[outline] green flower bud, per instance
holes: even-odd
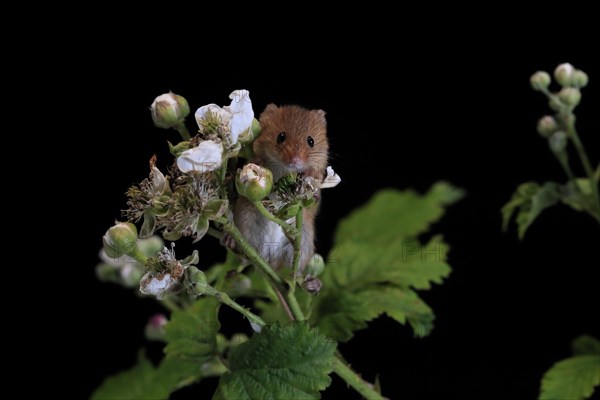
[[[176,127],[183,123],[184,119],[190,112],[189,106],[185,98],[170,92],[159,96],[155,99],[150,108],[153,121],[156,126],[165,129]]]
[[[538,122],[537,126],[537,130],[540,135],[545,138],[549,138],[551,134],[558,130],[558,125],[554,117],[550,116],[543,116]]]
[[[191,266],[187,268],[187,276],[188,290],[192,295],[199,296],[207,294],[211,292],[212,287],[208,283],[207,279],[204,273],[195,266]]]
[[[147,238],[139,240],[137,244],[140,251],[147,257],[151,257],[155,255],[164,248],[164,242],[160,237],[156,236],[152,236]]]
[[[319,254],[315,253],[315,255],[310,259],[306,270],[307,274],[309,274],[314,277],[318,276],[323,272],[325,267],[325,263],[323,257]]]
[[[561,131],[556,131],[550,136],[549,140],[549,144],[550,148],[553,152],[558,154],[564,152],[566,148],[567,144],[567,136],[565,132]]]
[[[268,195],[271,191],[273,183],[273,176],[271,171],[255,164],[250,163],[245,165],[237,175],[236,180],[236,188],[239,194],[247,198],[252,202],[259,201]]]
[[[572,85],[572,79],[574,68],[571,64],[567,63],[563,63],[556,68],[554,72],[554,76],[557,82],[563,87],[567,87]]]
[[[574,87],[578,88],[582,88],[588,85],[588,75],[584,72],[580,70],[575,70],[572,76],[572,82]]]
[[[530,82],[533,89],[539,91],[547,88],[550,84],[551,80],[550,76],[547,72],[543,71],[538,71],[532,75],[530,79]]]
[[[570,87],[565,87],[560,91],[558,95],[561,101],[570,107],[574,107],[578,105],[581,99],[581,93],[579,89]]]
[[[130,223],[118,223],[112,227],[109,228],[103,237],[103,241],[104,249],[108,257],[115,258],[121,257],[123,255],[128,255],[132,256],[138,252],[137,243],[138,236],[136,226]]]

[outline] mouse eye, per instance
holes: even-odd
[[[286,138],[286,133],[284,132],[282,132],[278,134],[277,138],[277,142],[280,144],[284,142]]]
[[[315,146],[314,145],[314,141],[312,137],[310,136],[308,136],[307,141],[308,145],[311,147]]]

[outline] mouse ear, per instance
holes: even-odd
[[[278,106],[272,103],[271,103],[267,105],[263,112],[262,112],[260,117],[266,116],[272,113],[278,109]]]
[[[326,123],[326,119],[325,117],[326,113],[324,110],[318,109],[320,110],[313,110],[313,112],[318,118],[322,123]]]

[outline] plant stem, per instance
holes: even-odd
[[[246,257],[264,273],[268,276],[268,277],[279,290],[286,293],[286,286],[284,281],[257,252],[252,245],[247,242],[241,233],[233,223],[223,216],[216,220],[216,221],[222,224],[223,230],[232,236],[240,250],[243,252]]]
[[[590,183],[590,184],[595,201],[595,217],[600,220],[600,195],[598,185],[594,179],[594,172],[583,145],[578,136],[575,126],[575,119],[573,114],[564,115],[564,120],[566,125],[568,138],[569,136],[573,142]]]
[[[303,210],[301,207],[296,216],[296,234],[293,243],[293,260],[292,275],[292,279],[289,292],[290,295],[293,295],[295,290],[296,284],[296,277],[298,272],[301,255],[302,236],[303,214]]]
[[[264,273],[265,273],[274,286],[274,290],[280,294],[286,292],[285,300],[282,296],[278,296],[283,306],[291,311],[290,318],[300,321],[305,320],[305,317],[291,287],[288,291],[285,291],[285,285],[283,280],[243,237],[235,225],[225,217],[221,217],[216,221],[223,225],[223,230],[232,236],[236,242],[236,244],[246,257]],[[375,391],[372,384],[365,381],[336,355],[333,363],[334,372],[367,399],[384,400],[385,398]],[[243,307],[234,301],[226,294],[215,290],[215,296],[223,303],[228,305],[241,313],[252,322],[261,327],[265,325],[264,320]],[[302,216],[299,219],[300,229],[302,224]]]
[[[257,315],[253,313],[236,302],[232,299],[224,292],[219,291],[211,287],[206,294],[213,296],[217,299],[222,303],[230,307],[239,312],[247,318],[251,323],[256,325],[262,327],[266,325],[265,321]]]
[[[335,373],[346,382],[366,399],[373,400],[382,400],[387,398],[384,397],[373,388],[373,385],[365,381],[355,372],[352,369],[336,356],[333,365]]]
[[[182,123],[175,127],[173,128],[179,132],[183,140],[189,140],[192,138],[191,137],[187,128],[183,122]]]
[[[254,205],[260,213],[263,216],[270,221],[280,225],[286,235],[290,241],[297,235],[297,230],[284,221],[276,217],[269,211],[268,211],[260,201],[256,201],[258,202],[253,202]]]

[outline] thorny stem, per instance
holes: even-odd
[[[210,287],[206,294],[214,297],[222,303],[230,307],[239,312],[243,315],[253,324],[262,327],[266,325],[265,321],[257,315],[253,313],[229,297],[226,293]]]
[[[263,216],[270,221],[280,225],[287,237],[291,240],[297,236],[297,230],[284,221],[276,217],[264,207],[264,205],[259,201],[253,203],[254,205],[261,214]]]
[[[235,225],[225,217],[221,217],[215,220],[223,225],[223,230],[232,236],[239,248],[250,261],[259,268],[262,272],[266,274],[276,287],[281,291],[285,291],[285,282],[257,252],[245,239]]]
[[[282,300],[281,293],[286,292],[285,300],[281,301],[285,309],[289,308],[293,320],[304,321],[305,317],[295,296],[291,285],[287,292],[283,280],[243,237],[235,225],[224,216],[216,220],[223,225],[223,230],[232,236],[239,248],[249,260],[267,275],[273,285],[276,292],[279,292],[278,298]],[[355,372],[341,360],[336,353],[333,365],[333,369],[336,374],[367,399],[372,400],[385,400],[385,398],[374,389],[373,385],[365,381]],[[264,321],[250,311],[241,306],[223,292],[219,300],[240,312],[251,321],[262,327],[266,324]],[[301,209],[296,220],[298,231],[298,236],[301,237],[302,215]],[[294,264],[299,263],[299,254],[295,255],[294,260]],[[296,247],[300,247],[301,243],[299,239]],[[293,284],[295,286],[295,274]]]
[[[365,381],[355,372],[338,357],[335,357],[333,366],[334,368],[334,372],[365,398],[371,400],[382,400],[387,399],[374,389],[373,385]]]
[[[293,257],[292,278],[289,293],[293,295],[296,285],[296,277],[298,272],[301,255],[302,236],[303,214],[303,210],[301,207],[296,216],[296,234],[293,243]]]
[[[567,115],[563,116],[565,123],[568,137],[572,140],[590,183],[595,201],[594,204],[596,209],[595,212],[595,216],[600,222],[600,195],[598,185],[594,179],[594,172],[583,145],[577,133],[575,126],[575,117],[570,113]],[[576,182],[574,182],[576,186]]]
[[[333,371],[358,392],[367,399],[372,400],[385,400],[385,398],[374,389],[373,385],[365,381],[342,360],[336,353],[333,364]],[[205,294],[213,296],[218,299],[221,303],[225,304],[234,309],[242,314],[251,322],[262,328],[266,325],[264,320],[249,310],[240,305],[229,297],[226,293],[217,290],[213,288],[209,288],[208,292]]]

